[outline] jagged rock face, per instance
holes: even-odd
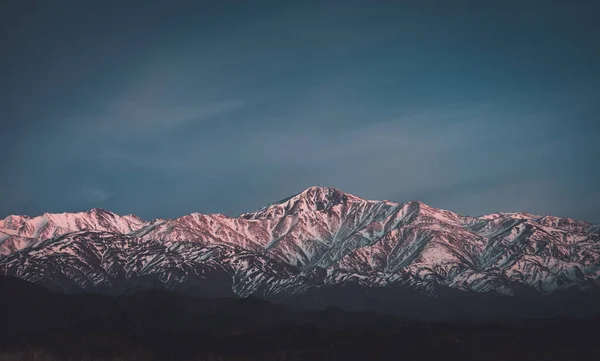
[[[598,226],[572,219],[517,213],[500,213],[477,217],[468,217],[430,207],[420,202],[397,203],[386,201],[370,201],[330,188],[312,187],[297,195],[235,218],[217,214],[205,215],[196,213],[175,219],[145,222],[134,216],[121,216],[99,209],[73,214],[46,214],[38,217],[10,216],[0,222],[0,250],[5,256],[0,259],[0,274],[14,275],[27,280],[63,290],[113,290],[156,279],[171,288],[192,287],[217,279],[239,296],[256,295],[266,297],[299,294],[311,288],[348,282],[367,287],[377,287],[400,284],[434,294],[443,286],[469,291],[495,291],[510,295],[525,287],[545,294],[574,286],[584,288],[597,283],[600,276],[600,235]],[[210,294],[212,287],[202,288]]]

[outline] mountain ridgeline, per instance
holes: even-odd
[[[67,293],[94,292],[118,294],[132,288],[156,285],[184,293],[208,297],[251,296],[316,305],[353,303],[358,308],[373,308],[384,300],[405,300],[468,294],[537,297],[541,295],[597,292],[600,274],[600,227],[583,221],[522,213],[498,213],[477,217],[463,216],[418,202],[401,203],[366,200],[333,188],[312,187],[296,195],[235,218],[222,215],[193,213],[179,218],[145,221],[134,215],[122,216],[100,209],[79,213],[45,214],[36,217],[10,216],[0,221],[0,275],[11,276]],[[397,302],[387,308],[399,307]]]

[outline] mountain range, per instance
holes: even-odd
[[[240,297],[255,296],[271,299],[311,295],[317,290],[334,287],[351,287],[370,290],[398,287],[431,296],[458,291],[492,293],[505,295],[538,294],[546,295],[563,290],[595,290],[600,283],[600,226],[572,219],[519,213],[498,213],[474,217],[434,208],[417,201],[403,203],[367,200],[333,188],[311,187],[296,195],[234,218],[219,214],[190,214],[179,218],[145,221],[134,215],[121,216],[98,208],[78,213],[45,214],[38,216],[9,216],[0,221],[0,275],[12,276],[56,290],[73,293],[90,291],[117,294],[132,288],[159,285],[168,289],[211,297],[234,296]]]

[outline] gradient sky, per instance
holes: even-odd
[[[600,223],[600,5],[598,1],[236,1],[41,1],[5,0],[0,2],[0,140],[4,148],[0,184],[0,216],[105,208],[121,214],[135,213],[146,219],[175,217],[192,212],[221,213],[234,216],[291,195],[312,185],[331,186],[369,199],[416,200],[466,215],[516,211],[559,215]]]

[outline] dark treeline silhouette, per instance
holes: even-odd
[[[308,310],[288,302],[284,305],[257,298],[199,298],[166,291],[156,284],[141,290],[125,288],[116,296],[93,294],[65,295],[15,278],[0,277],[0,360],[288,360],[493,360],[600,360],[600,345],[597,341],[597,329],[600,319],[567,317],[535,318],[496,316],[486,319],[465,319],[461,313],[452,319],[427,321],[420,316],[451,301],[447,308],[456,310],[465,309],[474,302],[465,295],[427,302],[418,295],[401,292],[404,298],[396,306],[407,309],[394,315],[386,314],[387,302],[381,301],[379,292],[392,292],[387,300],[394,300],[397,290],[374,290],[370,293],[342,287],[307,294],[301,303],[314,309]],[[594,298],[591,294],[579,302],[564,295],[557,301],[544,300],[553,307],[589,307]],[[355,309],[350,311],[326,305],[336,297],[355,297]],[[499,306],[498,298],[487,296],[479,299],[481,309]],[[368,301],[381,303],[382,313],[359,311]],[[588,315],[579,311],[565,314]],[[550,307],[538,300],[540,308]],[[416,310],[413,316],[409,315],[411,309]],[[507,309],[516,304],[499,308]],[[446,311],[439,313],[445,317]]]

